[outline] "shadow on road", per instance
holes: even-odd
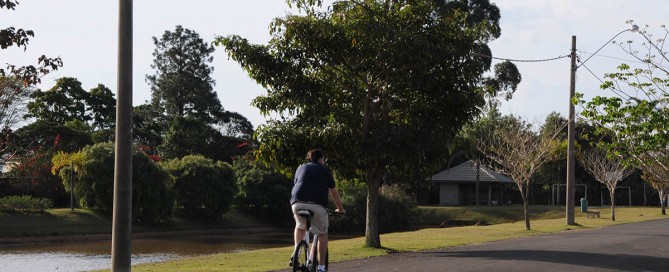
[[[503,251],[488,251],[424,252],[424,254],[429,254],[435,257],[483,258],[483,259],[506,260],[514,260],[531,261],[562,264],[568,264],[589,267],[620,270],[635,271],[663,271],[669,268],[669,258],[623,254],[606,254],[575,252],[540,250],[505,250]]]

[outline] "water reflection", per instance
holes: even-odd
[[[58,244],[38,244],[15,246],[0,246],[0,271],[83,271],[110,268],[111,264],[110,250],[112,241],[91,241],[89,242],[82,242]],[[292,244],[292,233],[256,233],[252,234],[212,235],[150,239],[134,239],[132,246],[133,255],[132,260],[133,265],[151,262],[158,262],[188,256],[240,251],[264,248],[283,247]]]
[[[80,254],[60,252],[46,252],[42,253],[26,252],[18,252],[10,253],[0,252],[0,262],[1,264],[0,271],[24,272],[43,271],[67,271],[85,271],[92,270],[109,269],[111,265],[111,257],[109,254],[103,255],[98,255]],[[132,263],[135,264],[164,261],[180,257],[176,255],[164,254],[140,254],[132,256]]]

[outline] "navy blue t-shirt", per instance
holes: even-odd
[[[299,166],[295,172],[294,186],[291,193],[291,205],[297,202],[312,202],[327,207],[328,203],[328,194],[329,188],[335,188],[335,182],[331,173],[327,167],[321,164],[312,162],[308,162]]]

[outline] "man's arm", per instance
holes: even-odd
[[[337,213],[346,213],[346,211],[343,206],[343,204],[336,188],[329,188],[329,192],[333,199],[337,208],[335,211]]]

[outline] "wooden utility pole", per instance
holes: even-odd
[[[132,215],[132,157],[131,152],[132,130],[132,94],[133,24],[133,0],[119,0],[118,49],[117,94],[115,159],[113,213],[112,240],[112,271],[131,272]]]
[[[570,83],[569,108],[568,131],[567,169],[566,186],[566,221],[567,225],[574,225],[575,223],[574,215],[575,189],[575,158],[574,154],[575,134],[575,109],[572,101],[575,95],[575,76],[577,68],[576,63],[576,36],[572,36],[571,64]]]

